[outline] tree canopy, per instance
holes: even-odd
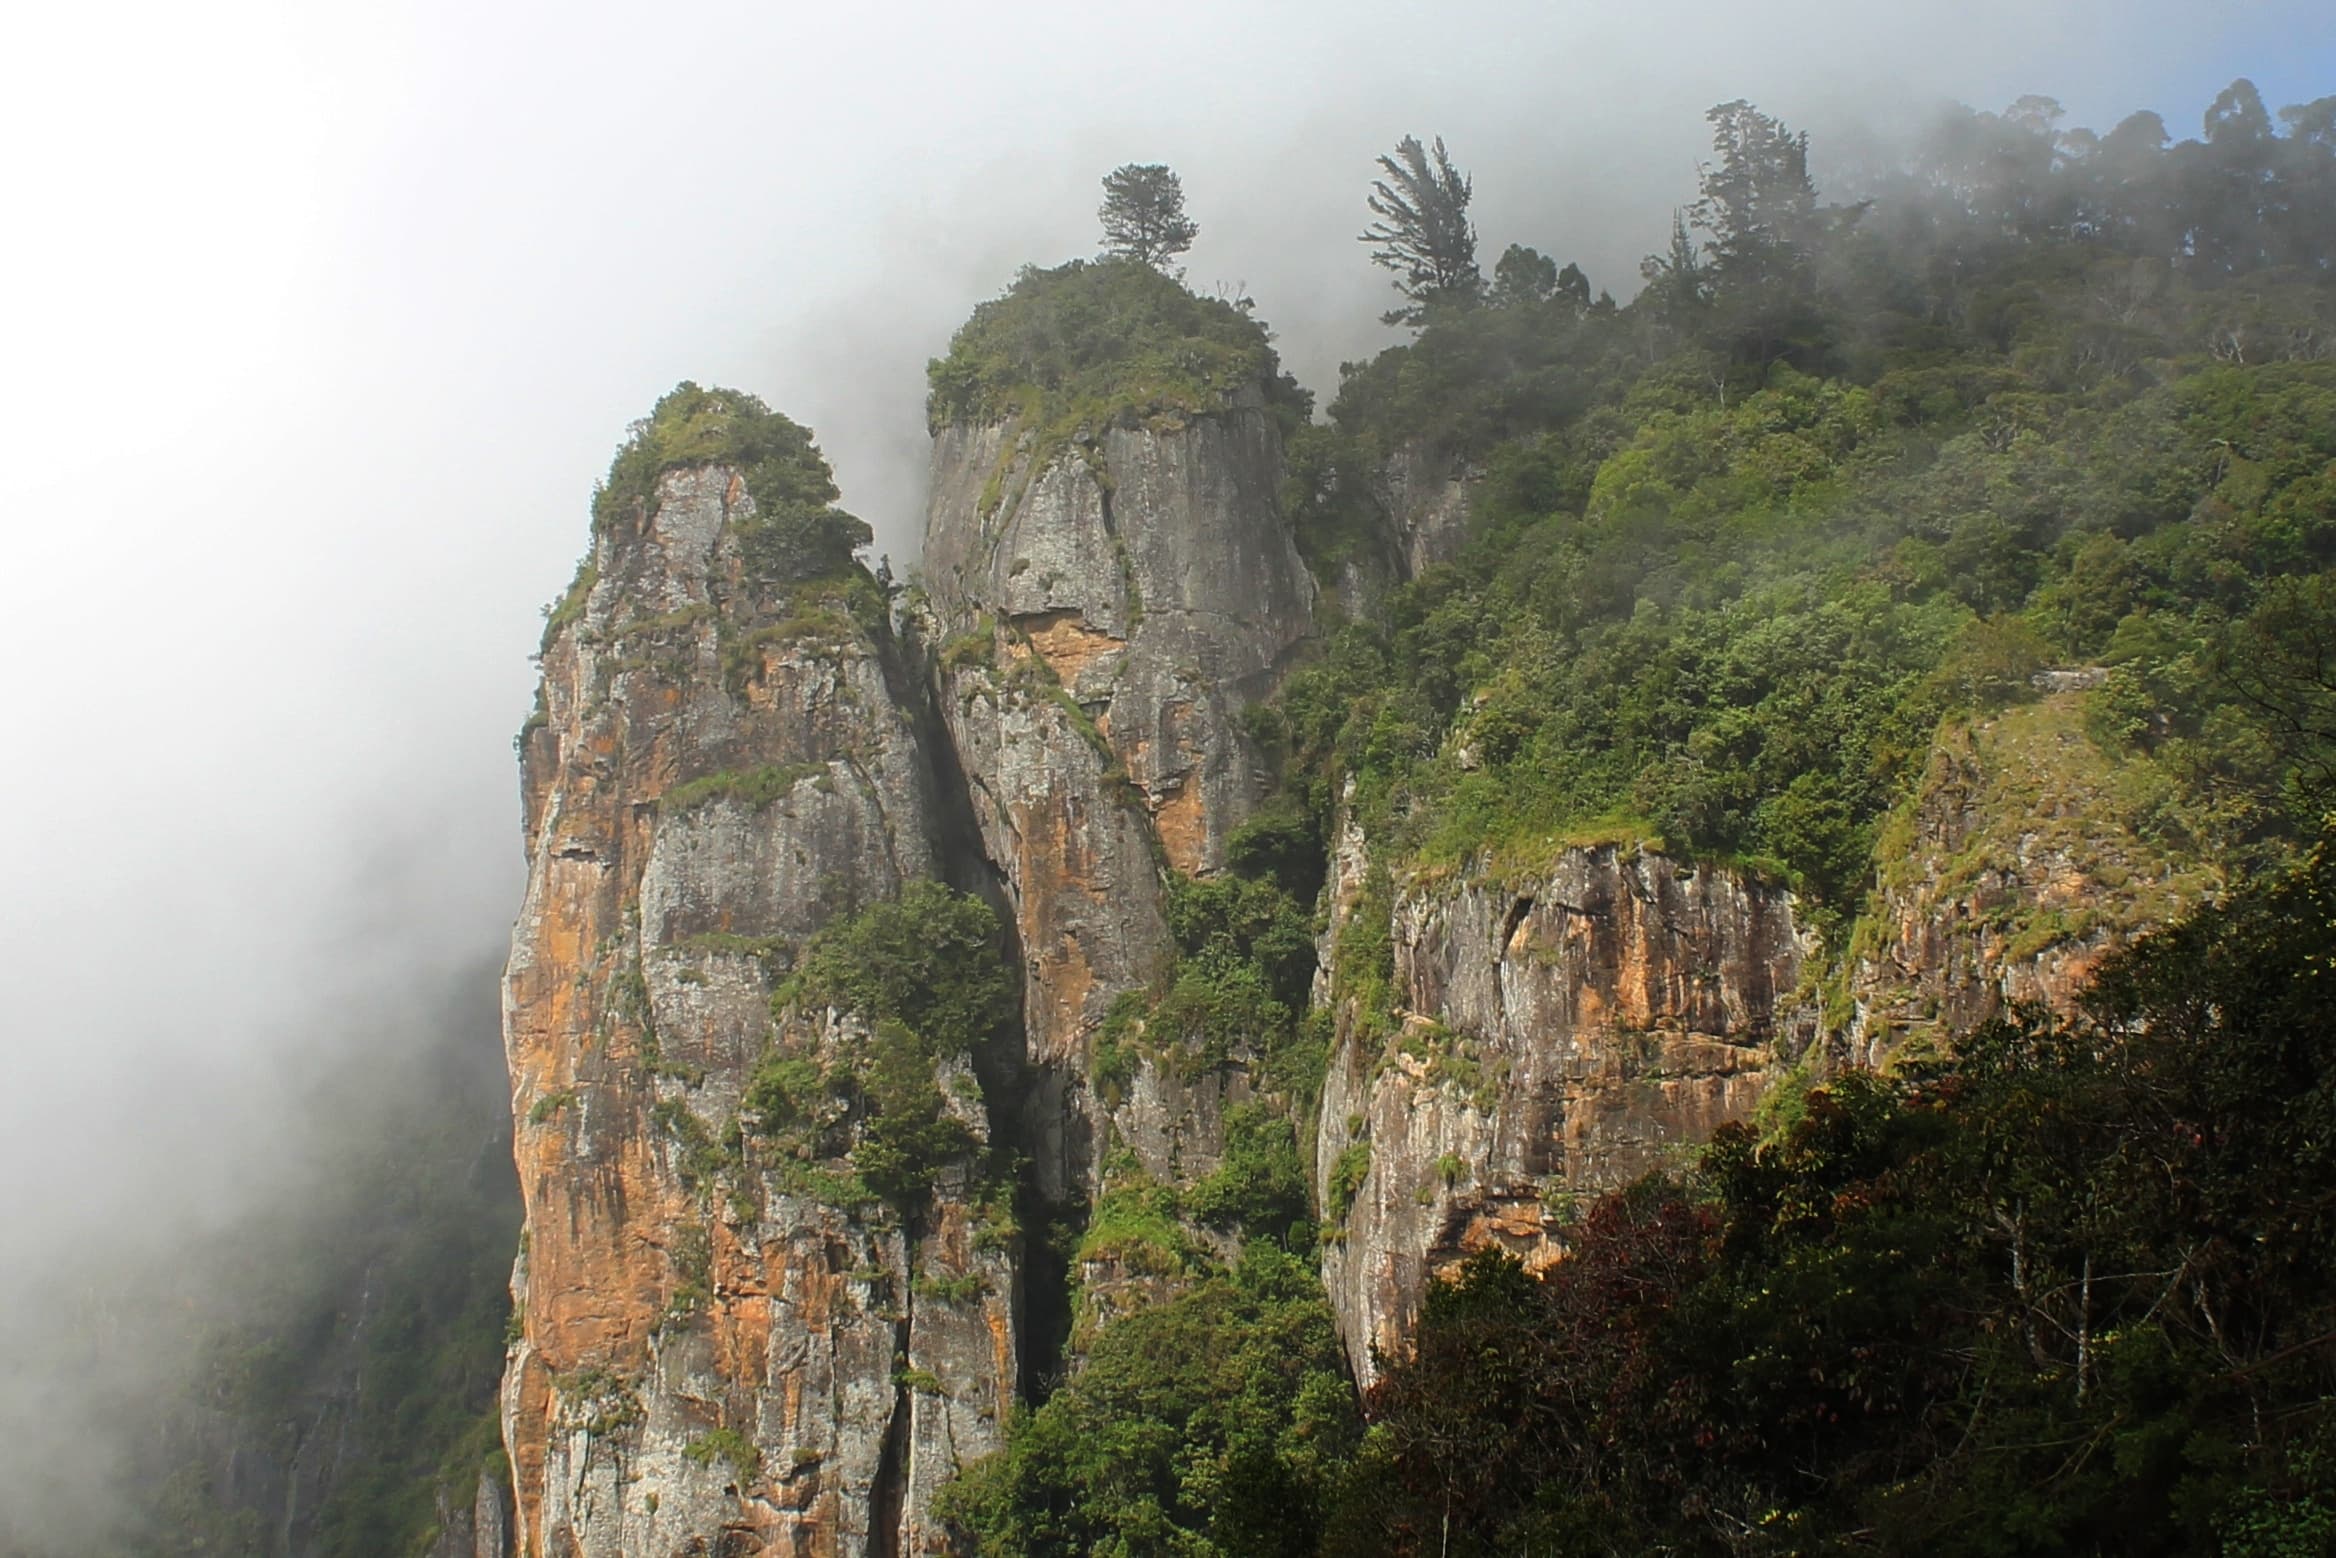
[[[836,505],[839,491],[810,431],[749,393],[685,381],[659,399],[649,416],[633,424],[594,500],[594,524],[604,527],[645,509],[654,499],[657,480],[670,470],[716,464],[734,466],[743,474],[755,513],[741,523],[741,546],[751,570],[768,583],[785,584],[830,576],[851,569],[856,550],[872,541],[871,528]]]
[[[1452,165],[1440,136],[1429,150],[1413,135],[1401,139],[1393,155],[1382,155],[1377,162],[1384,176],[1374,181],[1367,205],[1376,218],[1358,238],[1372,247],[1371,259],[1394,274],[1394,285],[1407,303],[1384,316],[1388,323],[1419,323],[1433,302],[1474,295],[1482,285],[1475,258],[1477,235],[1467,215],[1473,184]]]
[[[1162,164],[1128,164],[1111,171],[1102,181],[1105,194],[1098,213],[1102,228],[1105,254],[1156,267],[1189,249],[1198,232],[1197,225],[1185,215],[1182,187],[1178,175]]]

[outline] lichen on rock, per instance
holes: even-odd
[[[1793,895],[1733,869],[1690,865],[1641,847],[1569,849],[1529,881],[1483,875],[1395,884],[1390,899],[1365,890],[1369,850],[1351,821],[1344,829],[1329,888],[1333,943],[1364,915],[1385,915],[1393,965],[1392,1009],[1379,1014],[1324,981],[1339,1027],[1317,1121],[1316,1194],[1329,1220],[1321,1269],[1359,1380],[1376,1377],[1375,1351],[1399,1352],[1430,1281],[1476,1249],[1501,1247],[1537,1268],[1563,1256],[1566,1225],[1593,1198],[1693,1151],[1720,1123],[1749,1117],[1772,1076],[1813,1037],[1813,1017],[1797,997],[1814,941],[1795,921]]]
[[[838,1164],[779,1153],[742,1119],[758,1066],[782,1044],[848,1073],[870,1029],[844,1013],[772,1012],[790,965],[821,928],[942,874],[945,850],[920,691],[874,580],[816,547],[851,532],[807,436],[726,392],[676,393],[632,439],[597,507],[592,554],[547,632],[540,718],[521,739],[530,872],[506,978],[506,1030],[527,1230],[513,1282],[521,1315],[502,1396],[518,1552],[601,1554],[685,1550],[922,1551],[931,1491],[960,1460],[994,1446],[1017,1378],[1013,1245],[976,1237],[973,1184],[988,1135],[988,1106],[970,1072],[935,1071],[966,1144],[941,1193],[904,1206],[883,1203]]]

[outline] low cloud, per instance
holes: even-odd
[[[1494,4],[951,8],[405,6],[359,15],[233,0],[223,10],[45,11],[17,39],[27,78],[0,108],[19,239],[0,260],[12,364],[0,394],[11,484],[0,630],[9,759],[0,766],[0,950],[9,996],[0,1043],[0,1505],[67,1533],[131,1496],[107,1478],[121,1425],[180,1375],[187,1248],[229,1240],[328,1172],[337,1122],[308,1118],[315,1080],[437,1032],[438,991],[496,953],[521,882],[511,734],[527,711],[537,614],[582,550],[587,495],[626,423],[681,377],[746,387],[816,428],[854,506],[904,567],[921,530],[923,365],[1022,264],[1089,252],[1100,173],[1130,159],[1175,165],[1202,229],[1187,279],[1254,297],[1294,371],[1327,400],[1341,363],[1384,344],[1385,287],[1354,241],[1374,158],[1404,133],[1442,134],[1474,178],[1484,251],[1526,241],[1624,295],[1694,182],[1708,103],[1746,95],[1831,143],[1865,143],[1919,105],[2051,91],[2095,125],[2152,105],[2183,131],[2235,60],[2259,59],[2275,103],[2307,95],[2287,39],[2326,33],[2316,9],[2085,3]]]

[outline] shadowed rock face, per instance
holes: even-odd
[[[620,517],[594,538],[589,590],[546,645],[542,713],[521,747],[529,879],[506,976],[505,1028],[527,1230],[513,1285],[522,1315],[505,1374],[503,1411],[514,1477],[513,1541],[521,1554],[906,1553],[929,1549],[929,1496],[960,1460],[994,1448],[1016,1376],[1012,1259],[975,1237],[968,1169],[946,1172],[930,1206],[900,1212],[822,1198],[823,1179],[736,1129],[745,1080],[772,1037],[770,949],[940,870],[934,782],[911,715],[916,691],[887,632],[748,580],[733,535],[752,502],[734,471],[706,468],[667,474],[647,510]],[[851,1022],[795,1014],[791,1037],[816,1059],[848,1059],[866,1036]],[[943,1091],[979,1139],[989,1120],[970,1081]],[[969,1299],[925,1297],[915,1278],[971,1279]]]
[[[1431,1277],[1477,1249],[1498,1244],[1538,1269],[1561,1257],[1574,1209],[1704,1141],[1720,1124],[1748,1116],[1775,1070],[1780,1030],[1805,1022],[1787,1008],[1812,947],[1794,919],[1792,895],[1716,868],[1694,869],[1644,849],[1571,849],[1533,881],[1420,884],[1395,890],[1390,923],[1398,1000],[1390,1023],[1372,1025],[1350,1005],[1341,1010],[1317,1138],[1317,1194],[1334,1213],[1349,1190],[1333,1187],[1343,1160],[1352,1198],[1324,1248],[1323,1273],[1360,1381],[1375,1378],[1372,1350],[1402,1346]],[[1332,881],[1333,938],[1348,916],[1368,911],[1360,889],[1365,846],[1350,827],[1337,852]]]
[[[1456,560],[1468,540],[1476,486],[1482,470],[1427,443],[1404,444],[1387,458],[1380,469],[1378,496],[1394,541],[1401,554],[1406,578],[1415,578],[1430,568]]]
[[[1203,875],[1222,866],[1228,835],[1255,811],[1265,778],[1238,716],[1273,689],[1311,625],[1314,590],[1277,505],[1283,467],[1279,429],[1253,393],[1218,414],[1160,427],[1113,427],[1065,449],[1036,453],[1001,426],[948,425],[937,432],[923,567],[941,651],[937,694],[986,853],[1003,883],[1025,957],[1027,1052],[1039,1070],[1030,1128],[1047,1193],[1065,1197],[1090,1179],[1101,1121],[1083,1080],[1088,1041],[1118,995],[1153,982],[1169,961],[1163,868]],[[1130,1104],[1152,1121],[1137,1143],[1164,1141],[1158,1118],[1169,1108],[1140,1077]],[[1195,1150],[1210,1155],[1213,1111],[1203,1111]]]

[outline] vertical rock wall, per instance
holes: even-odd
[[[772,1038],[775,953],[940,867],[934,783],[912,714],[916,691],[885,625],[856,622],[844,597],[760,588],[747,577],[734,534],[752,503],[737,472],[709,467],[667,473],[650,503],[602,528],[575,593],[547,635],[541,710],[521,742],[529,881],[507,971],[505,1028],[527,1225],[513,1286],[520,1309],[503,1390],[517,1551],[527,1555],[680,1553],[896,1554],[932,1550],[929,1494],[960,1460],[995,1447],[1016,1376],[1011,1250],[986,1247],[973,1227],[967,1168],[945,1177],[930,1207],[898,1210],[836,1197],[820,1165],[771,1160],[738,1119],[746,1079]],[[866,1036],[833,1014],[796,1014],[791,1038],[813,1056],[845,1061]],[[980,1138],[989,1124],[976,1087],[957,1087],[951,1104]]]
[[[1368,851],[1350,825],[1334,860],[1332,941],[1367,942],[1344,932],[1356,915],[1385,915],[1396,999],[1381,1012],[1343,1000],[1317,1128],[1317,1191],[1327,1222],[1322,1271],[1359,1380],[1375,1378],[1374,1349],[1400,1349],[1431,1277],[1480,1247],[1502,1246],[1538,1269],[1563,1256],[1566,1226],[1588,1202],[1703,1142],[1722,1123],[1748,1116],[1775,1072],[1783,1031],[1808,1024],[1792,1000],[1812,946],[1794,921],[1792,895],[1715,867],[1693,868],[1651,851],[1616,846],[1570,850],[1531,881],[1464,880],[1395,887],[1386,899],[1363,891]]]
[[[986,852],[1004,885],[1025,959],[1028,1055],[1037,1070],[1030,1110],[1044,1188],[1059,1199],[1092,1184],[1100,1120],[1083,1075],[1089,1042],[1117,996],[1152,983],[1169,961],[1164,870],[1203,874],[1221,866],[1228,835],[1255,810],[1266,779],[1239,720],[1245,706],[1270,692],[1310,628],[1314,590],[1277,504],[1283,461],[1278,426],[1252,393],[1217,414],[1163,426],[1111,427],[1062,449],[1039,450],[1004,426],[948,426],[937,431],[923,567],[940,646],[938,698]],[[1154,1081],[1138,1081],[1136,1107],[1196,1120],[1207,1151],[1207,1117],[1161,1099]],[[1156,1124],[1144,1140],[1177,1134]]]
[[[1403,561],[1406,578],[1415,578],[1428,569],[1455,560],[1468,542],[1476,488],[1483,472],[1464,459],[1426,442],[1411,442],[1398,447],[1380,466],[1377,497]]]
[[[999,426],[946,426],[935,435],[920,654],[903,650],[863,581],[774,590],[750,580],[735,535],[753,505],[737,473],[714,467],[668,473],[649,504],[608,524],[547,638],[542,708],[522,740],[530,880],[508,970],[506,1028],[528,1232],[513,1284],[521,1307],[503,1398],[514,1483],[509,1538],[521,1554],[939,1552],[932,1496],[962,1462],[996,1447],[1023,1366],[1032,1278],[969,1154],[912,1206],[846,1193],[849,1166],[760,1133],[746,1084],[774,1042],[831,1070],[863,1066],[873,1037],[847,1014],[772,1008],[786,955],[831,920],[951,870],[995,889],[1022,964],[1024,1061],[1007,1099],[962,1068],[943,1076],[949,1107],[977,1144],[1006,1133],[1057,1207],[1098,1194],[1107,1142],[1168,1184],[1204,1176],[1224,1152],[1224,1111],[1254,1087],[1240,1060],[1172,1074],[1147,1058],[1091,1089],[1093,1041],[1122,995],[1155,988],[1175,957],[1166,914],[1175,875],[1215,872],[1267,782],[1242,714],[1277,686],[1310,630],[1315,593],[1277,504],[1283,456],[1276,424],[1253,394],[1208,417],[1104,430],[1051,448]],[[1360,1380],[1407,1337],[1428,1283],[1471,1251],[1495,1245],[1547,1266],[1582,1207],[1741,1119],[1817,1034],[1811,940],[1782,889],[1635,846],[1568,848],[1536,872],[1389,879],[1350,820],[1336,838],[1317,991],[1336,1033],[1313,1139],[1325,1282]],[[1881,894],[1844,975],[1855,1059],[1876,1060],[1916,1025],[1967,1025],[2009,998],[2063,999],[2102,949],[2212,887],[2149,846],[2065,693],[1943,737],[1921,791],[1883,840]],[[1175,1281],[1082,1255],[1083,1323],[1165,1299]],[[1455,477],[1424,510],[1462,514],[1467,492]],[[479,1541],[500,1540],[501,1509],[480,1508]]]

